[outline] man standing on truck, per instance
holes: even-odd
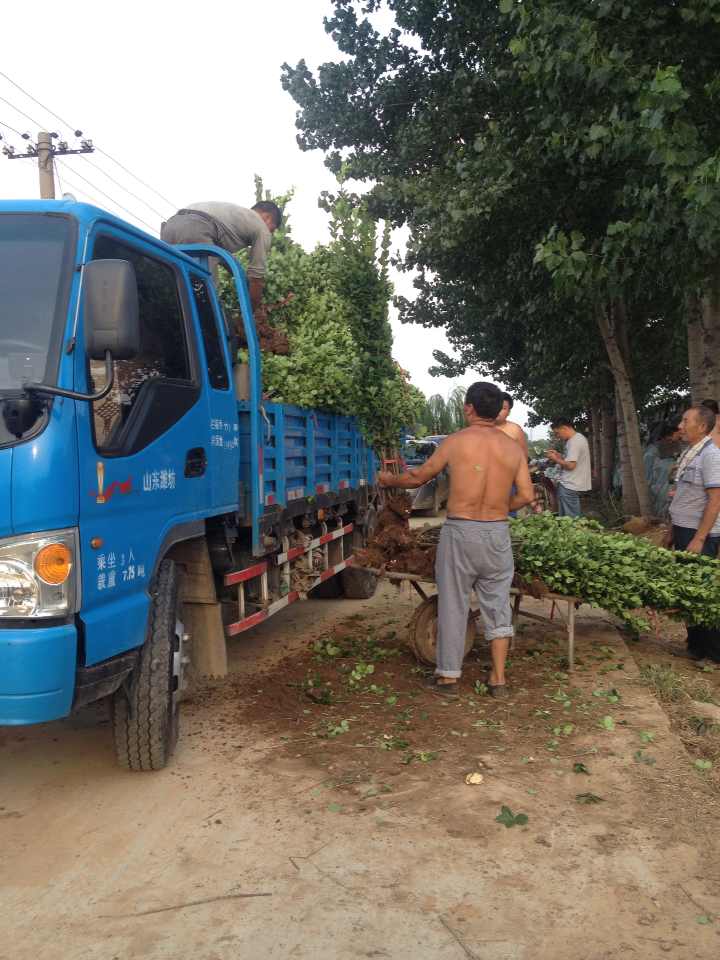
[[[489,692],[496,697],[506,697],[505,661],[513,630],[509,593],[514,571],[507,513],[531,502],[534,495],[525,454],[520,445],[497,428],[496,421],[502,407],[502,393],[495,384],[478,382],[468,388],[464,408],[467,428],[447,437],[430,458],[423,464],[399,475],[388,472],[379,473],[378,482],[382,487],[418,488],[448,467],[450,477],[450,489],[446,521],[442,529],[436,557],[436,577],[439,595],[438,613],[437,667],[430,688],[439,695],[456,698],[461,674],[471,589],[477,594],[486,637],[491,646],[492,666],[488,679]],[[518,492],[510,494],[514,484]]]
[[[249,264],[247,270],[250,298],[254,312],[261,304],[267,266],[267,258],[272,240],[272,234],[282,223],[282,213],[279,207],[271,201],[260,201],[250,209],[225,202],[209,201],[192,204],[180,210],[161,226],[161,238],[169,244],[210,244],[218,246],[234,254],[243,249],[250,249]]]

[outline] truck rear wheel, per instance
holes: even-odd
[[[166,765],[175,748],[178,736],[179,700],[182,687],[184,627],[180,618],[181,609],[177,568],[173,560],[164,560],[159,567],[155,594],[150,611],[148,636],[131,680],[130,691],[120,690],[114,694],[112,702],[112,717],[117,758],[120,765],[134,771],[158,770]]]

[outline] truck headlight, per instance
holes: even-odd
[[[0,619],[44,618],[64,617],[77,611],[79,597],[77,567],[77,537],[75,529],[37,534],[29,534],[0,540]]]

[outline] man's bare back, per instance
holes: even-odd
[[[447,510],[448,517],[490,521],[506,519],[511,508],[511,490],[514,483],[517,487],[519,495],[527,496],[526,502],[533,498],[532,487],[524,454],[516,441],[512,440],[500,428],[473,425],[447,438],[443,443],[450,475],[450,493]]]
[[[519,444],[509,438],[492,421],[474,424],[446,438],[431,457],[423,464],[399,476],[385,472],[378,474],[381,485],[414,488],[420,487],[447,466],[450,478],[450,493],[447,510],[448,517],[487,521],[507,520],[509,510],[515,510],[533,501],[534,493],[525,455]],[[517,489],[511,497],[513,483]]]

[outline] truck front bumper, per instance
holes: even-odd
[[[71,710],[75,681],[77,649],[77,632],[73,623],[54,626],[22,629],[12,628],[0,629],[0,725],[32,724],[54,720],[67,716]]]

